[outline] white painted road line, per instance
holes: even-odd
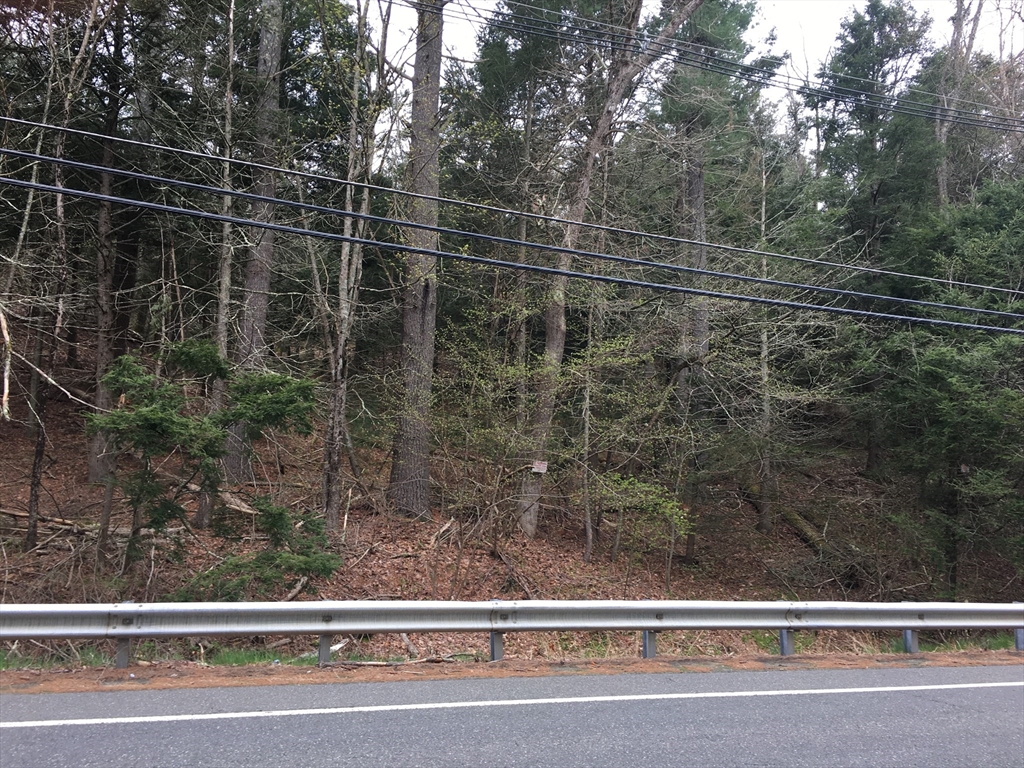
[[[102,725],[179,722],[326,715],[497,707],[649,701],[743,698],[787,696],[935,691],[1016,687],[1024,688],[1024,682],[992,682],[981,683],[786,690],[650,694],[451,702],[341,707],[291,710],[255,711],[77,719],[0,722],[0,729],[55,727],[59,726]]]

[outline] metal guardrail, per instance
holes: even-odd
[[[118,639],[118,667],[127,666],[130,640],[165,637],[264,635],[319,635],[321,663],[328,660],[333,635],[442,632],[490,632],[492,660],[502,658],[502,635],[511,632],[558,631],[643,631],[644,658],[654,657],[656,633],[673,630],[777,630],[780,634],[780,651],[784,655],[792,654],[794,630],[903,630],[906,651],[917,652],[917,632],[932,629],[1015,629],[1015,649],[1024,651],[1024,604],[684,601],[494,601],[483,602],[331,601],[287,603],[224,603],[0,604],[0,640],[37,639]]]

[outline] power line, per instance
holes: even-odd
[[[955,121],[965,121],[975,126],[1024,132],[1024,121],[1001,116],[987,115],[914,101],[903,98],[883,96],[873,92],[839,87],[846,97],[867,97],[905,105],[900,111],[919,116],[936,117],[935,111],[939,110]],[[806,81],[793,85],[794,78],[771,69],[736,62],[722,56],[706,57],[715,59],[706,66],[717,67],[720,74],[743,77],[742,72],[758,73],[767,78],[786,81],[770,83],[778,87],[824,97],[835,96],[832,92],[813,87]],[[621,50],[637,51],[639,45],[651,42],[648,33],[636,34],[624,27],[591,19],[584,19],[589,25],[612,30],[610,37],[621,41],[612,47]],[[522,3],[514,2],[506,5],[510,11],[500,15],[521,24],[522,28],[544,33],[551,38],[550,29],[536,26],[540,20],[511,11],[513,5],[549,14],[557,12]],[[559,15],[559,27],[590,36],[590,41],[583,38],[583,42],[604,43],[604,39],[594,37],[594,30],[575,24],[563,22]],[[689,55],[694,66],[703,66],[692,59],[695,52],[680,41],[671,41],[663,46],[663,54],[672,51]],[[847,79],[887,88],[885,83],[855,76],[843,76]],[[467,6],[460,6],[472,10],[479,20],[501,28],[501,23],[492,19],[488,22],[477,10]],[[942,99],[939,95],[917,88],[908,88],[904,91]],[[727,50],[701,45],[701,51],[722,54],[733,53]],[[996,110],[992,105],[958,99],[961,102]],[[907,111],[907,105],[918,107],[917,111]],[[471,21],[465,11],[461,11],[461,17]],[[513,25],[507,25],[503,28],[515,30]]]
[[[560,13],[556,10],[544,8],[515,0],[507,0],[503,4],[509,11],[508,15],[532,21],[531,17],[516,13],[511,10],[513,6],[551,15]],[[589,25],[614,31],[622,37],[632,34],[627,28],[620,25],[595,19],[584,19]],[[467,14],[470,10],[477,19],[486,24],[490,22],[479,9],[475,8],[467,2],[456,2],[450,7],[459,7],[465,9],[459,16],[469,21]],[[991,110],[999,109],[995,105],[975,101],[962,97],[955,97],[952,101]],[[917,87],[908,87],[904,91],[926,97],[941,99],[945,96]],[[854,80],[869,85],[886,87],[886,84],[880,81],[844,74],[845,79]],[[727,56],[734,55],[733,51],[702,44],[700,49]],[[786,61],[785,57],[767,56],[766,58],[781,65]],[[757,67],[753,68],[769,74],[775,71]],[[788,75],[781,75],[790,80],[795,79]],[[495,9],[495,15],[499,10]]]
[[[174,186],[219,196],[224,194],[253,202],[262,202],[335,216],[359,219],[374,223],[425,230],[444,235],[470,238],[495,244],[526,248],[621,264],[788,289],[813,292],[864,300],[881,301],[940,310],[966,312],[1023,321],[1024,315],[1010,312],[935,302],[764,278],[743,274],[738,274],[588,251],[509,238],[349,211],[315,204],[293,201],[247,192],[174,179],[138,172],[106,167],[78,161],[1,148],[0,155],[51,163],[99,173],[107,173],[157,184]]]
[[[660,55],[675,54],[679,63],[729,77],[734,77],[765,85],[771,85],[806,95],[846,102],[863,101],[882,110],[918,117],[944,120],[948,122],[984,129],[1024,132],[1024,121],[993,115],[988,116],[969,111],[933,105],[908,99],[904,96],[890,96],[836,85],[829,89],[804,83],[793,84],[793,78],[770,69],[736,62],[710,53],[713,49],[697,52],[680,41],[670,41],[660,44]],[[612,33],[605,37],[600,36],[593,30],[570,23],[543,26],[543,21],[513,13],[502,15],[512,21],[492,20],[487,23],[493,27],[563,41],[572,41],[595,45],[603,45],[615,50],[636,54],[657,44],[648,34],[634,35],[628,31]],[[577,37],[568,36],[564,32],[577,33]],[[461,17],[473,21],[463,11]]]
[[[12,186],[57,194],[70,195],[175,214],[298,235],[315,237],[338,242],[346,242],[398,252],[415,253],[499,268],[506,268],[594,281],[623,286],[786,308],[968,330],[975,330],[1024,336],[1024,329],[1010,328],[937,319],[875,312],[853,308],[811,304],[771,298],[737,294],[581,272],[430,249],[412,247],[401,244],[296,227],[272,222],[266,222],[140,200],[4,177],[0,182]]]
[[[309,180],[353,186],[362,189],[411,198],[430,200],[444,204],[564,226],[572,224],[594,231],[648,239],[663,243],[711,248],[724,252],[745,254],[867,274],[905,279],[954,287],[1017,295],[1020,290],[899,272],[878,268],[815,259],[768,251],[701,241],[586,222],[573,222],[558,217],[510,209],[479,203],[409,192],[404,190],[243,160],[115,136],[62,126],[57,126],[0,115],[0,121],[106,141],[206,160],[219,164],[225,162],[244,168],[264,170]]]

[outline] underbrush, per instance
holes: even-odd
[[[132,643],[133,665],[189,661],[208,666],[257,666],[262,665],[315,666],[318,662],[315,636],[284,639],[262,638],[255,641],[227,640],[222,641],[150,640]],[[332,656],[333,661],[359,663],[400,663],[428,657],[471,663],[488,661],[487,635],[459,635],[427,634],[414,636],[408,641],[397,635],[350,637]],[[504,659],[567,661],[637,658],[641,655],[641,632],[551,632],[547,633],[511,633],[504,636]],[[657,633],[657,649],[659,658],[713,659],[736,656],[777,656],[779,652],[779,633],[762,630],[746,631],[684,631]],[[0,670],[113,667],[115,648],[112,640],[99,643],[65,641],[45,643],[9,643],[0,652]],[[824,656],[839,653],[872,656],[904,653],[902,635],[894,632],[811,631],[794,633],[795,650],[799,654]],[[921,654],[1014,650],[1014,634],[1008,631],[921,632],[918,643]],[[419,649],[417,657],[410,654],[409,642]]]

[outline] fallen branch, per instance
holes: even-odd
[[[238,512],[251,515],[258,515],[259,511],[234,494],[227,491],[219,491],[218,497],[227,509]],[[196,493],[203,493],[203,489],[199,485],[192,483],[187,483],[186,488],[190,491]]]
[[[308,576],[301,576],[294,587],[284,599],[285,602],[293,600],[302,590],[308,582]]]
[[[849,588],[872,582],[871,570],[864,554],[854,545],[848,542],[832,542],[808,520],[796,511],[785,506],[781,513],[783,518],[795,531],[801,539],[813,549],[826,564],[837,571],[840,583]]]
[[[345,668],[368,667],[395,667],[427,663],[455,663],[459,660],[453,656],[435,656],[405,661],[347,661],[329,662],[319,665],[322,667],[340,667]]]
[[[533,600],[537,599],[526,577],[515,564],[504,552],[498,551],[497,554],[506,566],[512,579],[520,586],[527,595],[528,599]]]
[[[411,641],[406,633],[400,633],[400,637],[406,647],[407,653],[414,659],[420,656],[417,648]]]
[[[374,550],[374,545],[372,544],[367,547],[366,551],[353,562],[345,566],[348,568],[352,568],[360,562]]]
[[[61,527],[77,529],[84,529],[88,527],[74,521],[58,518],[49,517],[41,514],[37,518],[39,522]],[[27,519],[30,517],[29,512],[23,512],[7,509],[0,509],[0,513],[16,518]]]

